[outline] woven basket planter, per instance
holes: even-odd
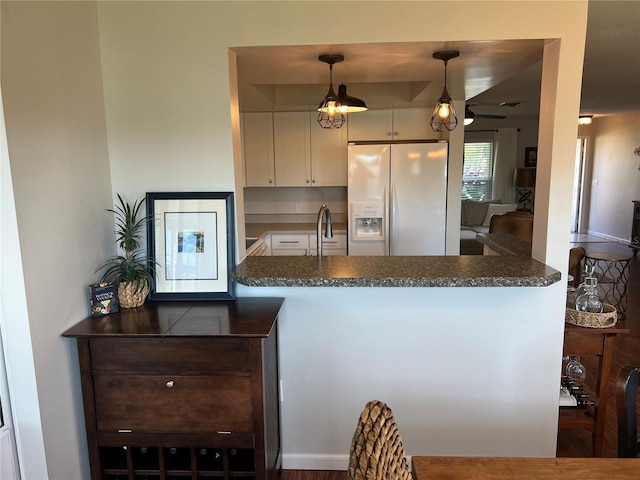
[[[143,305],[149,292],[149,287],[146,281],[142,288],[136,288],[139,286],[134,282],[121,282],[118,286],[118,301],[121,308],[135,308]]]
[[[614,326],[617,321],[617,312],[616,308],[609,304],[603,304],[603,313],[592,313],[574,310],[576,309],[566,308],[565,321],[570,324],[583,327],[592,328],[606,328]]]

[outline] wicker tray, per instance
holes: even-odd
[[[606,328],[614,326],[617,321],[617,312],[616,308],[609,304],[603,304],[603,313],[592,313],[579,311],[570,308],[566,308],[565,321],[570,324],[583,327],[594,328]]]

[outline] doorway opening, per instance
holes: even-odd
[[[571,233],[583,233],[584,222],[583,213],[584,190],[587,143],[587,137],[580,137],[577,139],[573,186],[571,220]]]

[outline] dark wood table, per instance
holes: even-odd
[[[556,480],[629,480],[638,478],[640,470],[640,459],[596,458],[533,458],[511,457],[454,457],[432,456],[412,456],[412,469],[415,480],[529,480],[533,479]]]
[[[596,379],[595,406],[590,408],[560,407],[559,424],[559,429],[584,429],[592,432],[593,453],[595,457],[601,457],[604,433],[607,395],[615,337],[619,334],[625,334],[630,332],[623,321],[618,321],[613,327],[605,328],[590,328],[575,326],[565,322],[565,333],[563,351],[563,355],[592,356],[597,357],[598,365],[596,372],[587,372],[588,375],[594,375]]]

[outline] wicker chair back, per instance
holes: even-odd
[[[376,399],[367,403],[361,415],[351,443],[348,473],[349,480],[412,480],[411,470],[408,465],[402,443],[402,439],[390,408],[384,403]]]

